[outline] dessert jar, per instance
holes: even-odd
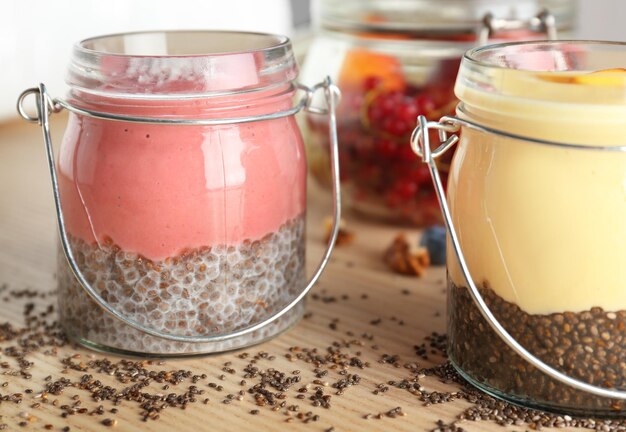
[[[431,120],[453,114],[457,101],[453,89],[461,57],[469,49],[490,40],[542,39],[567,35],[575,20],[574,2],[567,0],[442,1],[402,0],[391,2],[384,0],[321,0],[320,6],[319,30],[310,47],[302,72],[302,83],[311,84],[329,74],[341,89],[342,95],[338,116],[338,130],[340,142],[341,174],[345,206],[373,219],[390,223],[426,226],[441,222],[441,215],[427,168],[417,163],[417,158],[405,144],[419,114]],[[327,126],[314,116],[307,116],[304,130],[311,172],[322,185],[329,185]],[[447,175],[452,152],[438,161],[443,177]]]
[[[303,298],[327,262],[336,234],[336,225],[321,263],[310,282],[305,275],[306,160],[302,137],[293,115],[303,109],[328,114],[329,122],[334,122],[334,105],[339,95],[330,80],[308,89],[296,83],[298,70],[288,38],[281,36],[241,32],[171,31],[109,35],[85,40],[75,45],[66,80],[71,90],[65,99],[51,99],[43,85],[23,92],[17,106],[23,116],[42,125],[49,160],[61,238],[58,272],[60,323],[71,339],[95,349],[136,354],[175,355],[221,351],[258,343],[285,330],[298,320],[304,309]],[[47,116],[64,108],[71,113],[56,162],[53,157]],[[26,114],[22,101],[33,93],[37,99],[37,117]],[[320,89],[328,101],[327,107],[310,107],[312,94]],[[335,219],[339,218],[339,206],[335,206]]]
[[[626,44],[605,42],[564,41],[502,44],[471,50],[464,57],[454,91],[461,101],[455,117],[446,117],[435,123],[421,118],[411,144],[424,157],[433,175],[448,227],[448,306],[449,358],[460,373],[473,384],[495,396],[529,407],[588,416],[624,416],[626,381],[626,101],[626,69],[617,69],[626,64]],[[450,171],[446,201],[440,176],[434,162],[458,141]],[[433,151],[428,146],[434,131],[441,134]]]

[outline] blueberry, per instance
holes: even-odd
[[[446,228],[443,226],[432,226],[426,229],[425,229],[420,240],[420,246],[425,247],[428,251],[430,259],[432,265],[444,265],[446,257]]]

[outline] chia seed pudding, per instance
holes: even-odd
[[[590,395],[554,381],[514,353],[492,329],[480,313],[466,287],[459,287],[450,281],[448,290],[449,330],[448,354],[450,359],[462,375],[483,389],[494,395],[526,406],[584,415],[592,414],[612,417],[623,415],[624,402]],[[517,305],[500,298],[486,282],[479,290],[493,314],[511,335],[530,352],[551,366],[575,378],[594,385],[622,390],[626,389],[626,311],[605,311],[598,306],[585,311],[544,314],[528,314]]]
[[[70,338],[91,348],[139,354],[175,355],[221,351],[254,344],[285,330],[303,314],[302,304],[256,332],[232,339],[230,333],[256,325],[288,306],[305,287],[306,155],[302,136],[293,113],[298,70],[288,37],[255,33],[208,31],[157,32],[94,37],[75,44],[67,79],[69,90],[66,101],[81,110],[71,112],[55,164],[64,232],[86,281],[121,315],[145,327],[169,335],[229,337],[225,341],[206,343],[181,343],[143,334],[101,310],[74,278],[62,257],[59,264],[60,322]]]
[[[305,217],[299,217],[282,225],[277,232],[271,233],[258,240],[246,240],[235,246],[220,245],[189,250],[177,256],[158,261],[149,260],[135,253],[124,251],[109,240],[99,246],[71,236],[70,241],[77,264],[92,287],[113,307],[136,322],[162,332],[187,336],[223,334],[252,325],[285,307],[305,287]],[[59,305],[62,326],[70,338],[96,348],[138,353],[171,354],[204,353],[232,349],[260,342],[285,330],[301,316],[304,307],[302,303],[274,323],[249,335],[221,342],[196,344],[170,341],[144,334],[110,316],[88,296],[73,275],[61,252],[59,262]]]

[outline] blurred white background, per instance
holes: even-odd
[[[65,90],[63,82],[64,71],[73,43],[86,37],[109,33],[153,29],[198,29],[202,28],[252,30],[286,34],[291,36],[305,32],[309,18],[309,0],[84,0],[80,1],[72,0],[3,0],[0,24],[0,121],[15,118],[15,100],[20,91],[41,81],[46,82],[53,95],[62,95]],[[579,3],[579,14],[578,37],[589,39],[626,40],[626,0],[571,0]]]

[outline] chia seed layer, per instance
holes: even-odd
[[[79,267],[92,287],[115,308],[133,320],[162,332],[180,335],[220,335],[254,324],[284,307],[305,287],[305,272],[304,217],[285,223],[277,232],[269,234],[257,241],[247,240],[236,246],[213,246],[186,251],[178,256],[159,261],[152,261],[130,252],[123,251],[110,240],[99,246],[70,236],[71,247]],[[59,305],[62,326],[71,338],[106,350],[110,349],[145,354],[169,354],[206,353],[236,348],[257,343],[286,329],[299,318],[303,310],[302,304],[272,324],[246,336],[221,342],[197,344],[170,341],[144,334],[120,322],[103,311],[87,294],[72,275],[64,256],[60,253],[59,266]]]
[[[532,407],[585,415],[616,415],[616,411],[623,409],[623,402],[591,396],[554,381],[515,354],[495,333],[486,322],[475,305],[467,288],[456,286],[449,281],[448,305],[449,315],[448,325],[449,335],[448,351],[450,359],[463,373],[480,386],[511,401]],[[546,363],[562,372],[585,382],[604,387],[626,389],[626,311],[606,312],[598,307],[578,313],[568,312],[543,315],[526,313],[515,304],[506,301],[485,285],[480,291],[492,312],[509,333],[529,351]]]

